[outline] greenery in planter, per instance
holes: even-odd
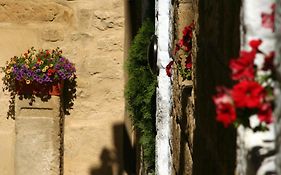
[[[73,103],[73,99],[77,97],[75,95],[76,89],[76,73],[75,75],[76,70],[74,64],[72,63],[62,55],[62,51],[58,48],[51,50],[35,50],[33,47],[20,56],[15,56],[8,61],[3,69],[5,75],[3,78],[4,86],[3,90],[10,92],[11,99],[8,113],[8,117],[14,118],[14,102],[16,93],[21,98],[27,98],[31,99],[31,106],[34,101],[36,96],[41,98],[41,100],[46,101],[50,98],[50,93],[52,93],[56,90],[60,90],[64,81],[67,86],[64,88],[68,91],[62,94],[68,94],[69,97],[66,97],[67,101],[67,108],[69,108],[64,110],[67,114]],[[56,96],[61,94],[56,92]]]
[[[135,127],[140,131],[141,135],[140,142],[143,148],[144,159],[145,165],[149,172],[154,172],[155,160],[155,138],[156,134],[155,123],[155,112],[156,106],[155,97],[157,78],[156,80],[156,75],[151,74],[149,66],[147,60],[147,48],[149,44],[151,36],[154,34],[154,23],[148,19],[143,22],[142,26],[134,39],[129,52],[129,56],[126,63],[126,67],[128,72],[128,80],[125,93],[128,105],[129,110]]]

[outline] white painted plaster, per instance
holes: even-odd
[[[158,53],[157,64],[159,68],[158,85],[157,92],[157,96],[156,127],[157,132],[156,139],[156,175],[171,175],[171,154],[170,150],[171,126],[171,118],[170,118],[172,102],[171,97],[171,79],[166,74],[165,68],[168,63],[172,60],[169,54],[170,36],[170,24],[171,26],[170,18],[171,4],[170,0],[162,0],[158,1],[156,0],[156,14],[158,15],[156,18],[156,33],[158,37]]]
[[[260,48],[264,53],[268,53],[274,50],[276,42],[275,35],[271,29],[266,28],[262,27],[262,20],[261,15],[263,12],[267,13],[271,13],[271,6],[274,2],[274,0],[243,0],[243,6],[242,11],[243,17],[242,21],[244,22],[245,33],[242,34],[242,41],[244,41],[241,45],[241,50],[249,50],[248,42],[252,39],[256,39],[260,38],[263,42]],[[254,133],[252,130],[242,127],[242,126],[238,128],[237,149],[237,160],[236,175],[247,175],[251,172],[253,172],[251,165],[250,167],[251,162],[247,159],[249,151],[256,147],[263,147],[259,150],[261,154],[266,153],[274,149],[275,147],[274,143],[275,137],[274,124],[269,125],[269,131],[265,132],[258,132]],[[257,175],[265,175],[266,172],[271,171],[275,171],[276,167],[274,162],[275,160],[275,156],[270,156],[263,160],[261,165],[256,172]],[[255,115],[250,121],[253,126],[255,123]],[[261,60],[256,60],[256,64],[258,65]],[[265,140],[269,140],[272,142],[265,142]]]

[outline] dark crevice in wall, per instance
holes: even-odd
[[[195,112],[196,128],[194,132],[193,175],[234,175],[236,158],[236,132],[235,128],[225,128],[215,120],[215,107],[212,101],[212,97],[215,93],[215,87],[221,85],[231,85],[232,82],[229,79],[230,72],[227,67],[229,59],[238,56],[240,44],[240,34],[239,30],[240,26],[240,14],[241,0],[219,0],[215,2],[211,0],[198,0],[198,23],[196,33],[197,33],[198,49],[195,71]]]

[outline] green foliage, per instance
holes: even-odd
[[[155,113],[156,105],[155,100],[156,84],[157,82],[156,75],[153,75],[150,71],[147,59],[147,48],[149,44],[151,36],[154,34],[154,24],[151,20],[147,20],[143,22],[143,24],[138,33],[134,39],[129,52],[129,56],[126,63],[126,67],[128,74],[128,80],[125,92],[125,95],[127,100],[129,112],[135,127],[139,130],[141,134],[140,143],[142,145],[144,153],[144,159],[145,165],[150,171],[154,171],[155,159],[155,137],[156,133],[155,126]]]

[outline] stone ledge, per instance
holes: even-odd
[[[27,99],[21,100],[18,98],[17,97],[15,102],[16,104],[16,115],[17,117],[26,118],[35,118],[33,117],[39,118],[44,116],[45,117],[51,117],[51,118],[55,116],[55,117],[59,118],[60,114],[60,98],[56,96],[52,96],[51,99],[50,98],[48,102],[44,102],[40,100],[42,99],[36,98],[32,105],[28,104],[30,103],[30,100]]]

